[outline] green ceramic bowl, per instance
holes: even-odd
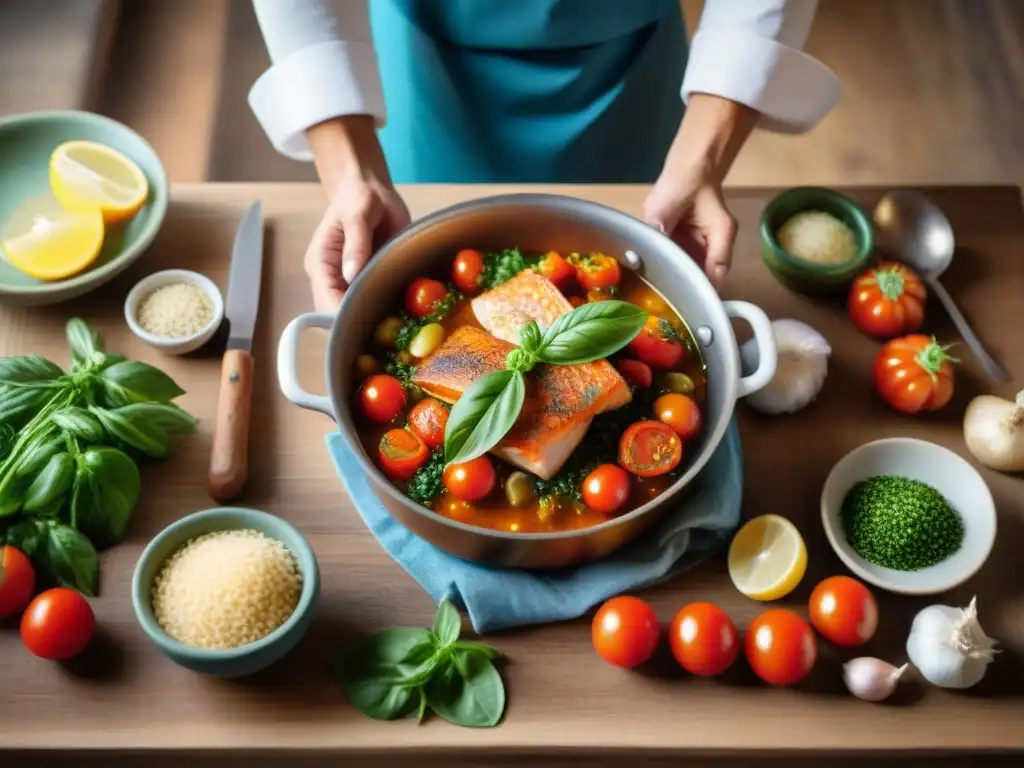
[[[310,626],[314,604],[319,594],[320,579],[317,560],[307,540],[294,526],[279,517],[251,509],[229,507],[210,509],[187,516],[170,525],[154,538],[141,554],[135,569],[132,584],[132,600],[135,613],[144,631],[163,653],[181,666],[200,673],[221,677],[236,678],[255,673],[278,661],[294,648]],[[298,604],[290,618],[276,630],[260,640],[237,648],[224,650],[206,650],[185,645],[166,634],[157,623],[151,606],[151,594],[154,581],[167,558],[188,541],[203,534],[233,529],[254,529],[284,544],[295,557],[303,578],[303,585]]]
[[[168,206],[169,188],[165,170],[152,146],[127,126],[100,115],[75,110],[31,113],[0,119],[0,228],[22,201],[49,192],[49,157],[58,145],[70,140],[91,140],[113,147],[132,159],[142,170],[149,182],[149,199],[136,216],[125,224],[108,230],[104,245],[96,262],[86,271],[66,279],[52,282],[41,281],[20,272],[0,256],[0,305],[41,305],[57,303],[83,295],[112,279],[137,259],[153,240],[162,223]]]
[[[784,285],[802,293],[817,295],[825,295],[845,292],[854,279],[870,262],[874,248],[874,235],[873,226],[867,213],[852,199],[834,190],[814,187],[799,187],[782,192],[767,204],[762,214],[760,228],[763,260],[770,272]],[[792,215],[810,210],[827,212],[850,228],[857,244],[857,254],[849,261],[827,266],[817,265],[793,256],[781,247],[776,238],[776,232]]]

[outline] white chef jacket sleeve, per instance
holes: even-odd
[[[698,27],[692,39],[681,95],[686,102],[693,93],[713,94],[746,105],[761,113],[759,128],[786,133],[803,133],[814,127],[834,108],[841,96],[841,85],[830,69],[801,50],[807,38],[817,6],[817,0],[707,0]]]
[[[331,118],[346,115],[372,115],[379,128],[385,124],[386,116],[380,74],[371,36],[367,0],[343,0],[339,4],[326,0],[253,0],[253,6],[271,61],[271,67],[255,82],[249,93],[249,104],[275,149],[294,160],[312,160],[305,134],[306,129]]]

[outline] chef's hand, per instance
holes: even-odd
[[[645,203],[644,219],[671,237],[701,265],[714,285],[720,288],[731,266],[737,226],[724,201],[722,183],[735,157],[756,123],[758,114],[746,106],[714,96],[694,93],[660,175]]]
[[[304,258],[304,266],[311,283],[316,311],[336,312],[345,290],[379,246],[409,224],[410,216],[404,203],[392,185],[371,117],[354,116],[335,119],[311,128],[307,136],[320,178],[330,197],[330,203],[312,238]]]

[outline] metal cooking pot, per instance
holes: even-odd
[[[285,328],[278,349],[278,377],[284,395],[294,404],[332,416],[376,493],[390,514],[420,537],[461,558],[497,567],[550,568],[567,566],[604,557],[651,526],[673,508],[719,444],[732,417],[736,400],[765,386],[776,373],[777,352],[769,320],[763,311],[747,302],[722,301],[700,268],[668,237],[627,214],[599,204],[564,196],[537,194],[514,194],[480,199],[456,205],[419,220],[381,249],[350,287],[337,315],[312,313],[299,316]],[[351,374],[356,356],[365,348],[378,322],[401,304],[405,288],[413,278],[430,273],[464,247],[495,251],[514,246],[526,251],[601,252],[618,257],[626,268],[634,269],[660,292],[678,310],[695,335],[707,365],[708,388],[703,437],[689,449],[684,473],[666,492],[632,512],[587,529],[555,533],[513,533],[473,527],[440,515],[411,501],[388,481],[362,449],[351,414],[357,385]],[[313,395],[301,388],[297,373],[297,342],[301,331],[309,327],[331,329],[326,362],[327,396]],[[759,368],[749,376],[741,376],[739,349],[729,317],[741,318],[752,326],[759,354]]]

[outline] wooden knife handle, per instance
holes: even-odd
[[[240,494],[247,480],[248,472],[249,444],[253,381],[253,359],[250,353],[242,350],[228,350],[223,357],[221,380],[213,437],[208,482],[209,494],[219,502],[229,502]]]

